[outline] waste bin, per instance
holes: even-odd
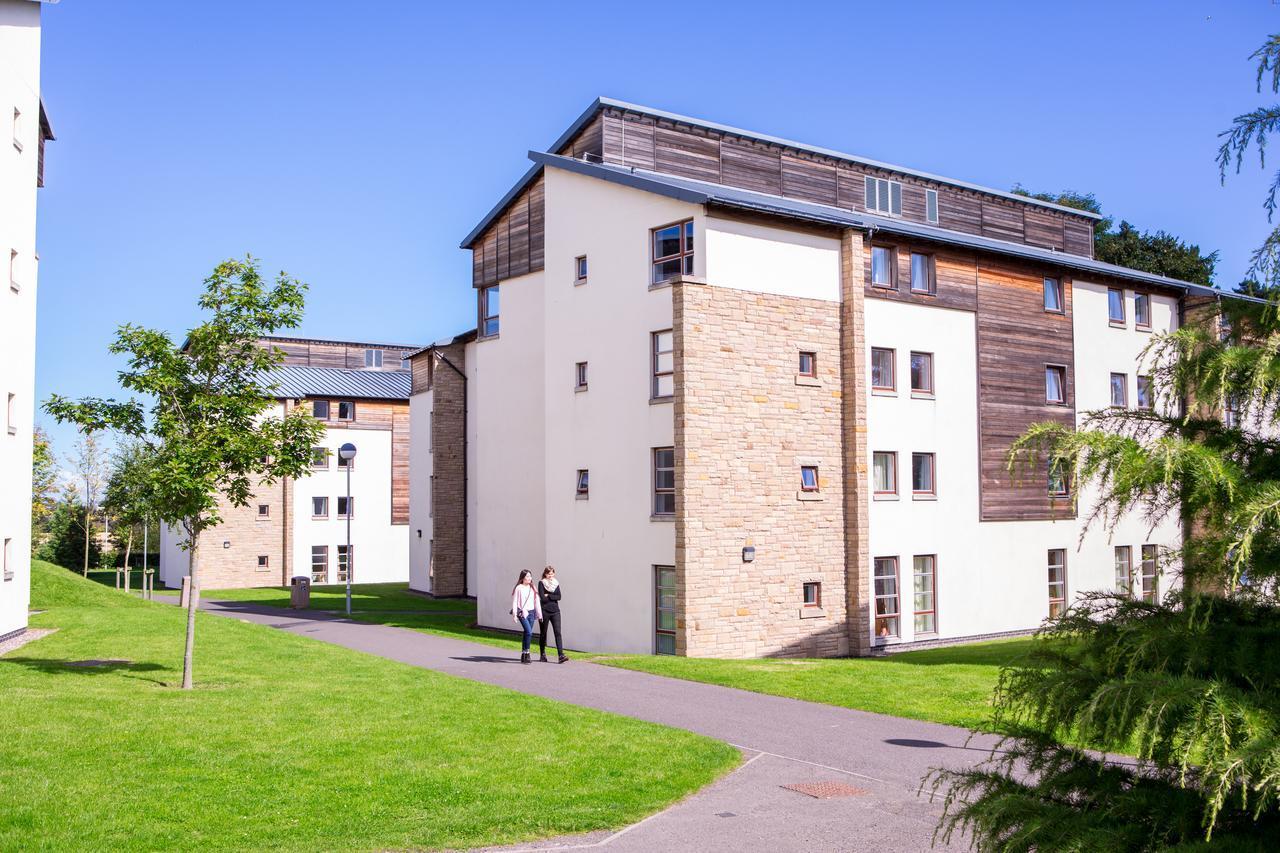
[[[311,578],[304,576],[294,576],[291,580],[291,607],[297,609],[306,609],[309,605]]]

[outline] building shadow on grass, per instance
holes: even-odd
[[[75,660],[20,657],[0,657],[0,665],[15,665],[54,675],[79,675],[128,674],[151,672],[165,670],[165,666],[155,663],[136,662],[120,659],[91,659]]]

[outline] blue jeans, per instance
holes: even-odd
[[[529,653],[530,649],[532,633],[537,622],[536,613],[532,611],[527,613],[523,612],[518,612],[517,617],[523,630],[522,645],[522,653]]]

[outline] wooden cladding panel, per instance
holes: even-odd
[[[977,311],[977,264],[975,255],[941,249],[928,245],[915,245],[908,243],[891,244],[877,240],[875,245],[892,245],[897,255],[897,287],[893,289],[871,286],[871,251],[864,252],[864,295],[868,298],[876,298],[970,311]],[[911,258],[913,251],[931,255],[933,259],[936,292],[932,294],[912,292],[910,288]]]
[[[310,366],[310,347],[304,343],[294,344],[271,341],[266,344],[269,348],[282,352],[284,356],[282,364],[296,366]]]
[[[1049,499],[1047,470],[1029,470],[1014,477],[1007,469],[1007,453],[1014,440],[1034,422],[1053,421],[1074,425],[1074,353],[1072,327],[1072,287],[1069,279],[1062,279],[1066,312],[1060,314],[1043,311],[1043,275],[1036,271],[980,261],[977,272],[977,317],[980,508],[981,520],[1029,520],[1071,516],[1069,501]],[[1065,365],[1067,374],[1067,407],[1045,403],[1045,364]]]
[[[1016,207],[1012,204],[1004,204],[985,200],[981,201],[982,226],[982,236],[1020,242],[1024,240],[1023,212],[1020,206]]]
[[[865,206],[865,181],[863,176],[841,167],[837,172],[837,206],[852,210],[863,210]]]
[[[781,158],[782,174],[781,173],[782,196],[829,205],[835,205],[837,201],[837,171],[835,165],[820,163],[783,154]]]
[[[723,184],[769,194],[778,195],[782,193],[782,168],[779,151],[727,139],[721,142],[721,164]]]
[[[1094,233],[1092,225],[1068,220],[1064,224],[1064,250],[1069,253],[1091,257],[1093,256],[1093,239]]]
[[[959,193],[939,192],[939,218],[941,227],[972,234],[982,234],[982,211],[981,202],[978,198]]]
[[[1024,211],[1025,241],[1030,244],[1051,248],[1060,251],[1064,250],[1065,245],[1064,234],[1064,219],[1061,215],[1046,211],[1029,208]]]
[[[410,360],[411,378],[411,394],[415,395],[427,391],[430,387],[433,356],[429,351],[420,353]]]
[[[718,183],[720,179],[720,154],[718,140],[679,131],[675,129],[661,126],[654,130],[654,144],[656,171],[694,179]]]
[[[603,115],[598,115],[579,132],[559,153],[568,155],[576,159],[583,159],[584,155],[593,162],[599,162],[603,157],[603,130],[604,122]]]
[[[398,405],[391,410],[392,444],[391,449],[391,524],[409,524],[409,468],[410,446],[410,414],[408,405]]]
[[[309,366],[314,367],[343,369],[347,367],[345,348],[341,347],[317,347],[310,348]]]
[[[652,170],[656,168],[655,139],[655,128],[652,120],[647,118],[630,119],[623,121],[623,152],[626,164],[639,168]]]
[[[543,269],[545,209],[544,182],[540,177],[523,192],[473,245],[473,286],[480,287]]]

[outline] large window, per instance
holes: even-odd
[[[1115,592],[1127,595],[1132,595],[1134,588],[1132,573],[1131,550],[1130,546],[1117,546],[1114,550]]]
[[[349,572],[354,580],[353,570],[354,566],[354,545],[349,546],[345,545],[337,545],[337,582],[342,583],[347,582]]]
[[[871,284],[876,287],[889,288],[894,288],[896,277],[895,262],[896,252],[892,247],[880,246],[873,246],[871,250]]]
[[[873,390],[884,391],[896,391],[895,362],[895,350],[891,349],[873,347],[871,351],[871,382]]]
[[[1046,311],[1061,313],[1065,311],[1062,281],[1058,278],[1044,277],[1043,282],[1043,304]]]
[[[901,216],[901,196],[902,188],[900,182],[866,176],[865,181],[865,191],[866,209],[869,211],[894,216]]]
[[[1127,374],[1119,373],[1110,373],[1110,401],[1112,407],[1121,408],[1127,408]]]
[[[873,489],[876,495],[888,496],[897,494],[896,471],[896,460],[897,456],[895,452],[873,452]]]
[[[936,555],[918,555],[913,558],[913,586],[914,632],[917,636],[936,633]]]
[[[917,293],[931,294],[935,293],[934,263],[932,255],[916,252],[911,252],[911,275],[910,288],[912,292]]]
[[[311,573],[313,583],[324,583],[327,581],[328,569],[328,546],[324,545],[311,547]]]
[[[1117,325],[1124,326],[1126,323],[1126,319],[1124,299],[1124,290],[1116,288],[1110,288],[1108,291],[1108,312],[1109,320],[1112,325]]]
[[[1149,294],[1139,292],[1135,294],[1134,308],[1136,328],[1150,330],[1152,325],[1150,297]]]
[[[654,566],[655,598],[655,654],[676,655],[676,589],[675,568],[671,566]]]
[[[910,368],[911,390],[913,394],[919,394],[930,395],[934,394],[933,354],[913,351],[910,355]]]
[[[874,582],[875,612],[874,629],[876,638],[883,640],[900,637],[898,574],[898,557],[876,557],[874,561]]]
[[[674,374],[673,335],[672,329],[651,333],[651,399],[662,399],[672,397],[674,388]]]
[[[935,453],[912,453],[912,488],[913,496],[920,497],[930,497],[935,495]]]
[[[479,292],[479,330],[481,338],[498,335],[500,328],[500,297],[498,284],[489,287],[481,288]]]
[[[1066,549],[1049,549],[1048,554],[1048,566],[1047,577],[1048,583],[1049,617],[1054,618],[1059,617],[1065,608],[1066,582]]]
[[[1155,603],[1158,599],[1158,550],[1156,545],[1143,545],[1141,551],[1141,563],[1140,596],[1144,602]]]
[[[1066,403],[1066,367],[1059,365],[1046,365],[1045,372],[1045,398],[1047,403],[1062,405]]]
[[[653,504],[652,511],[654,516],[672,516],[675,512],[674,448],[670,447],[652,449],[653,471]]]
[[[694,275],[694,239],[693,222],[692,220],[652,230],[652,284],[659,284],[684,275]]]

